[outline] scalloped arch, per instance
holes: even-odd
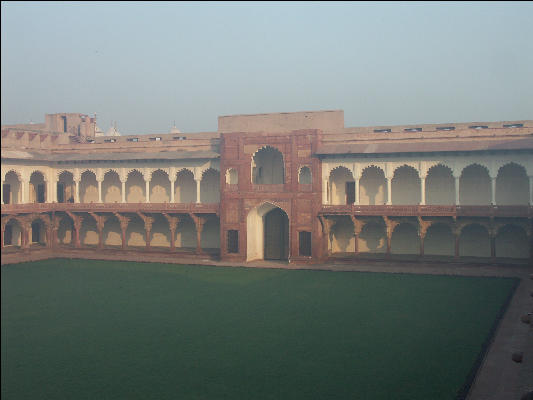
[[[509,166],[513,166],[517,167],[522,170],[523,170],[525,176],[527,177],[527,170],[525,166],[517,162],[513,161],[507,161],[509,162],[505,162],[500,165],[497,171],[497,175],[499,175],[500,171],[505,167]]]
[[[417,164],[409,163],[402,163],[404,164],[399,164],[395,166],[392,172],[393,172],[393,178],[395,175],[397,170],[401,168],[408,168],[412,169],[416,171],[418,176],[420,176],[420,169],[418,166],[414,166]]]
[[[465,166],[461,169],[461,174],[460,176],[462,177],[465,170],[470,167],[475,166],[481,167],[481,168],[485,169],[489,177],[490,177],[490,170],[489,166],[484,164],[484,163],[476,161]]]
[[[15,173],[20,183],[21,181],[22,183],[22,176],[21,172],[16,170],[16,169],[11,168],[2,172],[2,180],[5,181],[6,176],[11,172]]]

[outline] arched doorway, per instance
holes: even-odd
[[[289,219],[285,211],[278,207],[270,203],[263,203],[263,204],[251,210],[247,217],[247,261],[262,259],[269,260],[288,260],[290,244],[289,241]]]

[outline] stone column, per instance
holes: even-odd
[[[126,203],[126,181],[121,181],[121,201],[122,203]]]
[[[205,222],[204,218],[196,216],[194,216],[193,219],[195,223],[196,227],[197,240],[196,253],[197,255],[201,255],[203,252],[201,246],[201,236],[203,229],[203,227]]]
[[[75,203],[80,203],[80,180],[75,180],[75,188],[74,199]]]
[[[420,217],[418,217],[419,226],[420,246],[420,256],[423,257],[424,255],[424,242],[427,231],[431,225],[432,223],[429,221],[424,220]]]
[[[391,242],[392,234],[395,228],[399,223],[399,222],[391,220],[388,217],[384,216],[383,218],[385,222],[386,227],[387,241],[387,250],[386,254],[389,258],[391,254]]]
[[[98,181],[97,179],[98,189],[98,202],[101,203],[102,203],[102,181],[100,178]]]
[[[4,202],[3,190],[4,182],[6,181],[2,180],[1,182],[0,191],[1,189],[0,200],[0,204],[2,204],[3,206]],[[3,245],[3,239],[2,241],[2,247]]]
[[[117,218],[119,221],[120,226],[121,230],[121,244],[122,250],[126,250],[126,234],[129,220],[128,218],[117,213],[113,213]]]
[[[73,224],[75,231],[75,248],[79,248],[81,247],[80,238],[80,234],[82,219],[81,217],[77,217],[74,219],[73,217]]]
[[[323,204],[328,204],[328,196],[329,180],[327,179],[325,179],[323,185],[322,195],[323,193],[322,200]]]
[[[355,255],[359,254],[358,247],[358,237],[361,231],[363,226],[363,222],[359,220],[352,215],[351,214],[351,218],[354,226],[354,251]]]
[[[179,217],[173,217],[167,214],[163,214],[167,220],[169,224],[169,227],[171,235],[171,240],[170,247],[171,251],[175,251],[175,235],[178,223],[179,223]]]
[[[454,178],[455,182],[455,205],[460,205],[460,178],[459,176],[455,176]]]
[[[170,180],[171,187],[170,198],[170,202],[173,203],[175,202],[175,180]]]
[[[150,180],[147,178],[145,182],[145,188],[146,192],[145,201],[146,203],[150,203]]]
[[[21,203],[28,203],[29,201],[29,181],[27,180],[21,180]]]
[[[496,177],[490,177],[491,181],[491,203],[492,205],[496,205],[496,197],[495,199],[496,193]]]
[[[201,179],[195,179],[197,188],[197,196],[196,203],[199,204],[201,203]]]
[[[421,194],[420,192],[421,198],[420,205],[425,205],[426,203],[426,184],[425,186],[426,181],[426,177],[424,176],[420,178],[421,186]]]
[[[387,178],[387,205],[392,205],[392,201],[391,184],[392,178],[388,177]]]
[[[355,200],[354,204],[357,205],[359,205],[360,199],[359,189],[360,177],[357,177],[355,180]]]

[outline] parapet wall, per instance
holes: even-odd
[[[218,119],[218,131],[222,133],[231,132],[277,132],[310,129],[331,130],[344,129],[344,113],[341,109],[332,111],[302,112],[243,115],[221,116]]]

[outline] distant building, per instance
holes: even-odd
[[[405,257],[415,259],[467,260],[471,257],[525,261],[532,257],[533,179],[533,124],[532,120],[345,128],[343,111],[308,112],[219,116],[217,132],[183,133],[174,126],[168,134],[121,135],[113,125],[104,136],[93,118],[82,114],[46,114],[45,123],[2,126],[2,251],[6,253],[34,251],[47,246],[53,255],[89,248],[101,249],[100,254],[149,250],[156,261],[159,254],[175,252],[177,263],[181,255],[248,261],[267,259],[303,263],[342,259]]]

